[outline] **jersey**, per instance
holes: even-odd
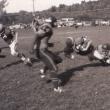
[[[48,44],[49,40],[51,37],[53,33],[53,31],[51,25],[47,23],[45,23],[39,27],[39,34],[42,35],[41,38],[42,36],[41,40],[40,49],[43,49],[48,48]]]
[[[12,30],[8,28],[3,27],[2,31],[0,32],[0,36],[6,43],[11,44],[11,43],[13,40],[15,35],[15,31]]]
[[[40,27],[39,25],[39,30],[41,30],[45,32],[45,36],[52,36],[53,32],[52,27],[49,23],[46,23],[42,24]]]

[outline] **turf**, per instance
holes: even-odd
[[[60,94],[58,93],[54,93],[52,88],[52,84],[50,83],[46,83],[46,81],[41,79],[39,75],[39,69],[43,66],[42,62],[36,61],[34,63],[32,67],[25,66],[20,60],[16,58],[11,56],[8,48],[4,48],[1,53],[0,56],[0,110],[109,110],[110,108],[110,67],[108,66],[104,66],[99,62],[98,61],[90,62],[86,56],[75,56],[75,60],[70,60],[66,58],[61,54],[60,55],[63,59],[63,63],[59,65],[58,64],[59,70],[59,77],[63,79],[64,83],[63,87],[64,91],[64,92]],[[86,35],[92,40],[94,45],[96,46],[98,44],[107,42],[108,44],[110,41],[110,27],[88,27],[78,28],[77,30],[73,28],[69,28],[65,27],[67,28],[62,28],[54,29],[54,33],[53,37],[51,41],[55,43],[54,47],[51,49],[55,52],[61,52],[64,47],[65,38],[71,36],[74,38]],[[19,30],[19,51],[20,51],[24,52],[27,56],[35,58],[34,54],[33,56],[29,54],[29,48],[31,44],[33,33],[31,30]],[[7,47],[7,45],[0,38],[0,47]]]

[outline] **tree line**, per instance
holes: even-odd
[[[44,10],[39,12],[35,12],[35,14],[40,16],[43,17],[55,16],[58,19],[65,17],[70,17],[74,18],[78,20],[85,20],[102,19],[110,19],[110,0],[105,0],[89,1],[87,2],[84,0],[80,3],[73,4],[69,6],[64,4],[60,4],[58,7],[54,6],[53,6],[47,10]],[[8,13],[3,9],[8,5],[7,0],[1,0],[0,5],[0,22],[1,20],[4,24],[8,24],[25,23],[31,23],[33,18],[33,14],[32,12],[28,12],[24,11],[23,10],[18,13]]]
[[[57,15],[58,18],[65,17],[74,17],[74,18],[87,20],[99,18],[102,19],[100,18],[105,19],[109,19],[110,17],[110,0],[105,0],[89,1],[87,2],[84,0],[80,3],[73,4],[69,6],[68,6],[64,4],[60,4],[58,7],[54,6],[53,6],[47,10],[46,11],[50,12],[51,14],[51,12]]]

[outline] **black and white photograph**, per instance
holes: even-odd
[[[110,47],[110,0],[0,0],[0,110],[110,110]]]

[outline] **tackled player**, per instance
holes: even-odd
[[[11,55],[14,56],[15,56],[21,59],[24,63],[24,64],[31,65],[32,65],[31,60],[30,62],[30,58],[26,58],[24,54],[23,53],[19,53],[17,49],[18,41],[17,37],[18,39],[18,34],[15,30],[11,29],[10,28],[5,26],[2,24],[0,24],[0,36],[8,45],[10,49]]]

